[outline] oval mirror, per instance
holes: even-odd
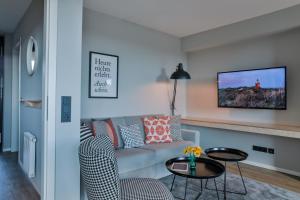
[[[36,40],[31,36],[28,41],[27,48],[27,72],[29,76],[32,76],[35,72],[37,68],[38,60],[38,45]]]

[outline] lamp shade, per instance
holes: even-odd
[[[182,63],[179,63],[177,67],[175,72],[171,75],[170,79],[191,79],[191,77],[188,72],[184,71]]]

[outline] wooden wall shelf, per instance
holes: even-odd
[[[245,132],[261,134],[268,135],[280,136],[282,137],[295,138],[300,139],[300,126],[283,125],[275,124],[266,124],[254,123],[231,121],[211,120],[192,118],[186,117],[188,118],[183,118],[181,122],[182,122],[183,125],[189,125],[196,126],[213,128],[229,130]]]
[[[20,101],[24,106],[34,108],[41,108],[42,106],[42,100],[29,100],[21,99]]]

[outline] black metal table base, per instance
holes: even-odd
[[[184,200],[186,199],[186,194],[188,182],[188,178],[186,176],[185,187],[184,198],[178,197],[173,195],[174,197],[179,199]],[[200,187],[201,189],[196,198],[194,199],[197,200],[198,200],[202,194],[203,192],[203,183],[202,179],[199,180],[201,180],[200,184],[201,182],[201,187]],[[218,200],[219,200],[219,196],[216,182],[215,177],[214,179],[215,191],[216,191]],[[174,183],[176,177],[175,173],[174,175],[170,191],[172,192]],[[206,185],[208,180],[208,178],[206,181]],[[208,189],[210,190],[214,190],[214,189]]]
[[[244,188],[244,192],[233,191],[225,189],[227,188],[226,173],[226,163],[225,161],[225,165],[224,182],[224,189],[222,190],[218,189],[216,190],[224,193],[224,199],[226,199],[226,193],[231,193],[241,195],[245,195],[247,194],[247,190],[245,184],[243,176],[240,169],[239,162],[236,162],[239,172],[242,182]],[[216,189],[208,188],[207,186],[208,180],[206,180],[205,187],[205,189],[211,190],[215,190]],[[217,186],[216,187],[217,189]]]

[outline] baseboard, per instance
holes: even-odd
[[[24,167],[23,166],[23,165],[19,159],[18,163],[21,168],[22,171],[24,175],[29,182],[38,194],[40,195],[37,185],[33,182],[31,178],[29,178],[25,171]]]
[[[288,174],[295,176],[300,177],[300,172],[295,171],[281,168],[265,164],[255,162],[251,161],[243,161],[241,162],[249,165],[250,165],[259,167],[271,170],[277,171]]]
[[[18,159],[18,163],[24,173],[25,173],[25,171],[23,167],[23,162],[22,164],[21,160]]]
[[[11,152],[11,148],[6,148],[2,150],[4,151],[2,152]]]

